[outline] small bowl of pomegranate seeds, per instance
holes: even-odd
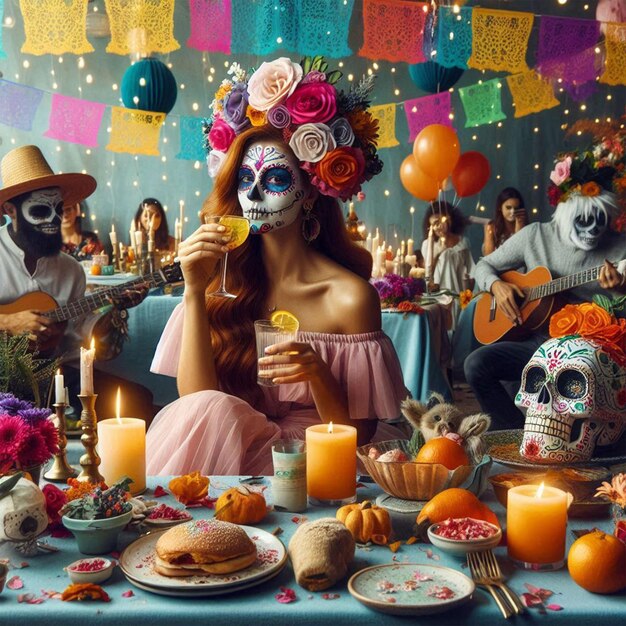
[[[492,523],[467,517],[462,518],[450,518],[442,522],[432,524],[428,529],[427,533],[429,539],[434,546],[444,551],[457,556],[463,556],[468,553],[490,549],[498,545],[502,536],[501,529]]]
[[[65,568],[69,576],[70,580],[74,583],[98,583],[103,582],[110,578],[113,572],[114,566],[114,562],[108,559],[99,557],[87,558],[78,560],[72,563]]]
[[[144,523],[150,526],[164,528],[189,521],[193,518],[187,511],[169,506],[165,504],[159,504],[159,505],[149,510],[144,520]]]

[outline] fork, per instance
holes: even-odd
[[[480,561],[479,560],[477,553],[469,552],[467,558],[472,578],[476,584],[485,588],[490,592],[499,608],[504,618],[507,619],[512,616],[513,613],[507,602],[501,597],[495,587],[485,575]]]
[[[521,614],[525,612],[525,608],[518,595],[511,590],[504,582],[504,577],[498,562],[492,550],[487,550],[477,553],[478,560],[483,564],[483,573],[487,579],[491,580],[491,583],[499,587],[507,597],[516,614]]]

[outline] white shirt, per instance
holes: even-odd
[[[26,267],[24,260],[25,252],[15,244],[9,232],[9,225],[0,227],[0,304],[10,304],[27,293],[38,291],[42,291],[54,298],[59,306],[65,305],[69,302],[81,298],[85,295],[86,280],[84,271],[78,262],[67,254],[63,253],[48,257],[42,257],[38,259],[35,272],[31,275]],[[69,323],[64,339],[73,343],[81,338],[76,323]],[[76,347],[65,344],[64,349]]]

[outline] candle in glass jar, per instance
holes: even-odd
[[[568,493],[556,488],[542,485],[523,485],[511,488],[507,491],[507,540],[509,557],[518,563],[530,568],[534,566],[547,569],[557,569],[564,564],[568,500]]]
[[[131,494],[138,494],[146,489],[145,434],[145,422],[139,418],[120,417],[121,409],[121,398],[120,389],[118,388],[116,403],[116,418],[99,421],[97,426],[98,436],[98,452],[101,459],[99,470],[108,486],[127,476],[133,481],[130,485]]]
[[[90,348],[88,349],[81,347],[80,352],[80,391],[81,395],[94,395],[93,372],[93,363],[95,359],[95,345],[94,340],[92,337]]]
[[[354,500],[356,493],[356,453],[357,433],[356,428],[348,425],[336,424],[322,424],[311,426],[306,429],[307,470],[307,493],[311,498],[321,501],[335,501]]]

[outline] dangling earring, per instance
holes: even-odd
[[[318,217],[313,212],[314,202],[308,202],[303,204],[303,216],[301,228],[302,228],[302,235],[306,242],[309,243],[315,240],[320,235],[321,227]]]

